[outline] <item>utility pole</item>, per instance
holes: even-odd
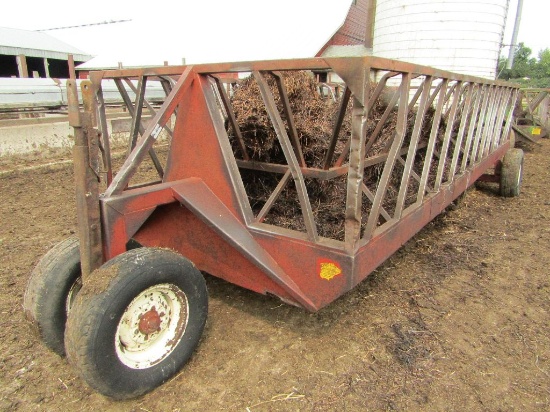
[[[517,45],[517,39],[520,23],[522,10],[523,0],[518,0],[516,15],[513,32],[509,53],[507,62],[506,69],[511,69],[513,65],[514,58]]]

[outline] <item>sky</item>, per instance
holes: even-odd
[[[44,1],[26,0],[12,3],[0,15],[0,26],[32,30],[76,25],[96,22],[131,19],[131,22],[46,32],[92,55],[112,56],[129,66],[135,55],[147,56],[147,64],[162,64],[165,60],[172,64],[182,64],[181,58],[186,58],[187,63],[232,61],[275,58],[309,57],[322,47],[344,20],[352,0],[276,0],[277,7],[264,7],[269,2],[258,0],[162,0],[157,3],[120,0],[99,0],[80,2],[61,0]],[[317,23],[304,28],[304,15],[307,21]],[[88,4],[89,8],[81,7]]]
[[[72,0],[28,0],[13,2],[0,13],[0,26],[30,30],[61,27],[116,20],[131,20],[131,22],[49,31],[45,32],[90,54],[102,56],[106,60],[122,61],[126,65],[130,65],[137,55],[146,56],[146,64],[162,64],[165,60],[172,64],[181,64],[184,57],[187,63],[310,57],[327,41],[345,18],[352,0],[277,0],[272,2],[257,0],[163,0],[158,2],[158,7],[151,3],[123,0],[96,0],[89,2],[76,2]],[[533,50],[533,57],[541,50],[550,47],[550,37],[543,35],[545,24],[541,16],[550,16],[550,0],[524,0],[518,42],[523,42]],[[504,45],[510,45],[517,0],[510,0],[509,15],[505,32]],[[502,54],[508,55],[508,47],[503,47]],[[265,7],[273,3],[278,7]]]
[[[522,42],[528,47],[532,49],[532,56],[537,57],[540,51],[550,47],[550,38],[546,32],[546,17],[550,15],[550,1],[546,0],[524,0],[522,9],[520,25],[517,42]],[[509,45],[511,41],[515,16],[516,15],[518,0],[510,0],[509,10],[505,32],[504,44]],[[503,54],[507,55],[510,47],[504,47]]]

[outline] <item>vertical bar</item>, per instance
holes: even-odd
[[[541,126],[548,128],[549,110],[550,101],[550,97],[547,90],[546,92],[545,90],[545,96],[539,107],[538,113],[539,119],[540,117]]]
[[[130,144],[128,148],[128,154],[133,150],[136,144],[138,138],[142,115],[144,99],[145,99],[145,93],[147,82],[147,76],[140,76],[138,81],[137,92],[135,96],[135,100],[134,109],[132,116],[132,120],[130,132]]]
[[[498,110],[502,96],[503,92],[503,88],[495,86],[494,95],[491,101],[491,108],[488,120],[487,130],[486,137],[482,150],[480,150],[480,161],[488,153],[494,136],[493,135],[498,114]]]
[[[74,129],[75,142],[73,150],[76,201],[81,262],[81,273],[85,283],[90,273],[103,263],[102,244],[99,203],[99,184],[96,173],[92,166],[95,162],[94,157],[98,156],[97,132],[92,126],[92,114],[88,111],[80,113],[76,80],[68,80],[67,84],[69,115],[70,124]],[[90,100],[94,98],[91,89],[91,82],[87,81],[81,84],[85,110],[92,107]]]
[[[367,100],[367,107],[365,107],[365,102],[359,100],[355,95],[353,99],[352,118],[352,127],[350,141],[349,167],[347,178],[346,204],[345,213],[345,244],[347,250],[352,250],[359,239],[361,235],[362,205],[363,195],[363,189],[362,191],[365,163],[365,153],[366,127],[368,115],[370,112],[372,102]],[[366,101],[370,93],[370,68],[367,67],[367,76],[365,76],[364,95]]]
[[[493,116],[498,96],[498,91],[497,86],[493,86],[491,94],[489,100],[487,108],[487,113],[485,117],[484,127],[483,132],[482,138],[479,149],[477,155],[477,161],[481,160],[485,154],[487,144],[489,140],[490,135],[491,127],[494,122]]]
[[[150,113],[153,117],[156,113],[156,112],[152,105],[150,104],[148,100],[144,98],[143,102],[146,108],[147,107]],[[126,78],[126,80],[125,78],[126,83],[130,88],[136,95],[138,94],[138,90],[130,80]],[[173,137],[173,133],[171,129],[167,126],[165,126],[164,129],[170,136],[171,137]],[[142,132],[141,127],[140,132],[141,133]]]
[[[368,108],[369,112],[366,113],[366,118],[370,117],[370,111],[371,111],[375,101],[378,99],[384,88],[388,80],[393,77],[399,74],[398,72],[388,72],[379,81],[377,86],[370,97],[366,107]],[[341,166],[343,162],[348,151],[349,151],[351,142],[348,140],[341,154],[333,166],[337,167]]]
[[[445,105],[447,104],[450,99],[451,96],[457,87],[458,82],[454,82],[450,89],[448,91],[445,97]],[[447,107],[447,109],[443,115],[442,114],[442,119],[445,121],[450,111],[452,106],[451,104],[451,107]]]
[[[511,94],[511,89],[502,87],[502,97],[498,107],[497,116],[494,129],[492,133],[491,143],[489,148],[489,152],[491,152],[497,147],[497,143],[500,137],[502,130],[504,127],[503,123],[505,114],[510,100]]]
[[[102,88],[100,84],[97,91],[98,111],[98,121],[101,132],[102,139],[103,155],[103,162],[106,173],[106,181],[108,186],[112,181],[113,173],[112,166],[112,162],[110,146],[110,138],[107,124],[106,111]]]
[[[388,118],[393,111],[398,100],[400,95],[400,91],[398,88],[394,93],[382,116],[378,121],[375,129],[369,137],[368,141],[366,143],[366,148],[365,152],[368,153],[383,129]],[[391,144],[392,140],[390,139],[382,151],[385,152]]]
[[[468,161],[470,157],[470,150],[473,144],[475,130],[478,123],[478,118],[480,110],[482,100],[484,95],[483,91],[486,86],[482,84],[474,84],[477,89],[477,94],[475,100],[474,107],[470,118],[468,134],[463,155],[461,167],[459,172],[463,173],[468,165]]]
[[[498,142],[499,147],[501,143],[503,138],[508,140],[508,138],[512,124],[514,107],[519,93],[519,89],[514,89],[513,94],[512,92],[512,97],[508,111],[506,123]]]
[[[282,149],[295,182],[297,192],[308,236],[312,242],[317,242],[318,237],[314,219],[302,172],[299,167],[298,161],[293,150],[292,145],[285,129],[284,124],[276,106],[273,96],[270,91],[266,81],[260,72],[254,70],[253,74],[259,87],[266,109],[279,140]]]
[[[434,191],[439,191],[444,175],[445,168],[447,160],[448,150],[450,144],[451,136],[459,102],[462,91],[462,81],[457,81],[459,82],[455,83],[453,101],[450,108],[449,117],[447,121],[446,129],[440,155],[436,179],[434,186]]]
[[[346,112],[347,107],[350,99],[351,94],[351,90],[347,87],[346,87],[341,101],[337,119],[336,120],[332,135],[328,147],[327,152],[325,156],[323,169],[328,170],[332,161],[334,154],[334,152]]]
[[[271,73],[275,79],[281,100],[286,120],[287,118],[289,132],[290,136],[290,140],[294,149],[298,162],[301,167],[306,167],[305,159],[304,159],[297,131],[295,125],[293,115],[291,110],[287,92],[283,81],[281,73],[277,72],[271,72]]]
[[[444,107],[446,93],[449,80],[444,78],[440,85],[439,92],[438,91],[439,97],[438,102],[432,122],[432,126],[425,157],[423,170],[417,196],[417,202],[418,204],[422,203],[427,185],[435,148],[435,144],[438,138],[439,127],[442,115],[443,105]],[[433,95],[430,101],[432,101],[435,97]]]
[[[475,85],[471,83],[465,86],[469,89],[468,90],[466,96],[465,101],[462,112],[461,119],[455,145],[453,156],[449,173],[450,178],[453,179],[455,175],[457,167],[459,155],[462,150],[462,144],[466,130],[467,123],[472,107],[472,102],[474,89]],[[466,152],[463,150],[463,156],[466,156]]]
[[[482,136],[486,128],[486,121],[488,109],[488,103],[492,94],[493,86],[491,85],[487,85],[483,98],[482,106],[477,120],[476,127],[476,133],[473,144],[472,151],[470,155],[470,165],[475,164],[477,158],[478,148],[481,142]]]
[[[399,104],[395,134],[380,180],[368,219],[365,231],[365,237],[370,239],[377,225],[381,206],[386,193],[389,180],[395,164],[396,159],[403,144],[403,141],[407,130],[408,102],[411,77],[411,73],[403,73],[400,90]]]
[[[395,219],[400,219],[402,215],[410,177],[412,170],[417,149],[420,133],[422,131],[424,119],[428,106],[427,104],[430,96],[433,78],[430,76],[426,76],[421,88],[421,98],[417,112],[408,150],[407,157],[405,164],[397,200],[394,216]]]
[[[413,97],[409,103],[408,109],[409,113],[413,109],[416,104],[416,103],[421,95],[423,88],[422,86],[419,86]],[[424,84],[427,77],[432,77],[430,76],[425,76],[423,83]],[[419,76],[415,76],[416,79]]]
[[[224,107],[233,130],[237,139],[237,142],[242,153],[244,160],[250,160],[242,134],[238,125],[238,123],[229,98],[225,89],[221,83],[221,80],[217,77],[213,76],[216,83],[222,103]]]

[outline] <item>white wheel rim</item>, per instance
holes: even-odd
[[[73,305],[73,304],[77,294],[78,294],[82,287],[82,278],[80,277],[79,276],[71,286],[67,294],[65,305],[65,310],[67,317]]]
[[[521,184],[522,176],[522,170],[523,166],[521,163],[520,165],[517,176],[516,187],[517,188],[519,189]]]
[[[133,369],[144,369],[156,365],[169,356],[180,341],[185,331],[188,321],[188,301],[184,292],[174,284],[158,284],[143,291],[128,305],[119,322],[115,336],[115,347],[118,358],[125,365]]]

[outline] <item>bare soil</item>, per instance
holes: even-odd
[[[499,198],[496,187],[487,183],[470,190],[460,206],[439,216],[358,287],[315,315],[207,276],[210,299],[209,319],[201,344],[188,365],[176,377],[148,395],[132,401],[114,402],[96,393],[80,380],[65,360],[45,349],[24,318],[22,308],[23,293],[32,268],[47,250],[76,230],[72,166],[68,162],[27,169],[49,159],[14,159],[0,162],[0,260],[0,311],[0,410],[157,411],[418,411],[550,411],[550,201],[550,141],[543,141],[542,146],[527,148],[523,190],[520,198]]]

